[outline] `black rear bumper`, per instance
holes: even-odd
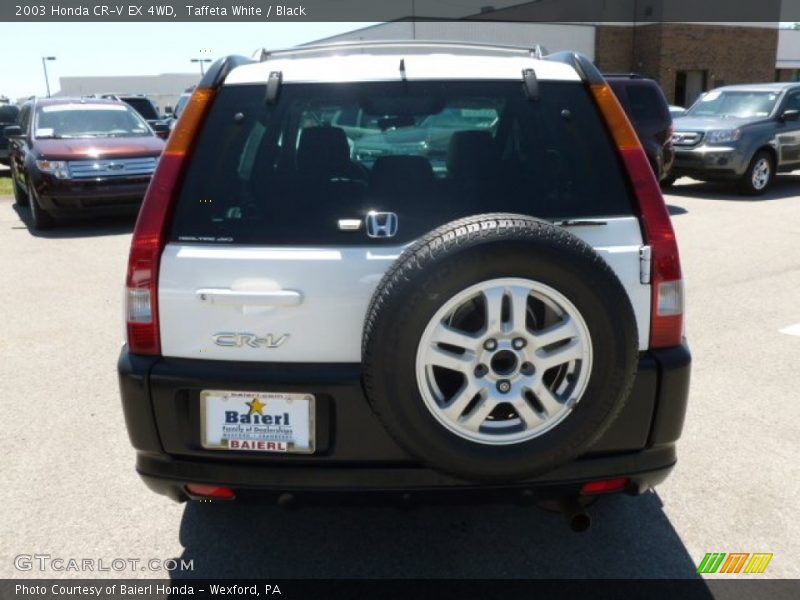
[[[544,499],[578,493],[583,482],[628,476],[627,493],[639,494],[664,480],[676,462],[675,444],[682,430],[687,401],[691,358],[686,345],[642,353],[631,398],[613,425],[585,456],[534,479],[490,485],[458,479],[423,466],[393,442],[370,409],[362,390],[360,364],[274,364],[192,360],[132,355],[123,348],[118,367],[123,410],[131,441],[137,452],[137,470],[151,489],[179,500],[187,498],[183,487],[189,483],[213,484],[235,488],[237,495],[352,491],[390,493],[450,491],[505,491]],[[204,449],[200,441],[199,393],[204,389],[226,389],[313,393],[317,398],[315,455],[269,455]]]

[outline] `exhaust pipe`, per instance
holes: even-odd
[[[591,527],[591,517],[580,504],[576,497],[567,497],[559,500],[559,507],[571,530],[575,532],[585,532]]]

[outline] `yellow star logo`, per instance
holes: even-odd
[[[248,415],[258,414],[263,416],[262,410],[267,405],[255,398],[250,402],[245,404],[250,408]]]

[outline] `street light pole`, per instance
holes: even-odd
[[[53,61],[57,58],[53,56],[46,56],[42,58],[42,62],[46,84],[47,96],[49,99],[50,95],[50,89],[48,76],[47,69],[47,61]]]
[[[201,77],[204,76],[204,63],[208,63],[212,62],[211,59],[205,58],[192,58],[191,57],[190,62],[195,63],[199,63],[200,67]]]

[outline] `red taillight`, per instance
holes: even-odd
[[[231,488],[202,484],[188,484],[184,487],[189,495],[201,497],[220,499],[235,499],[235,493]]]
[[[650,339],[649,346],[655,348],[680,345],[683,335],[683,293],[681,268],[675,235],[659,185],[633,128],[617,99],[608,84],[592,84],[591,90],[597,104],[611,132],[630,179],[636,199],[639,219],[642,225],[644,240],[651,248],[651,263],[650,282],[652,290]]]
[[[612,479],[589,482],[583,485],[580,494],[595,494],[612,492],[622,490],[628,485],[629,479],[627,478],[616,478]]]
[[[185,166],[187,154],[214,95],[214,89],[198,88],[188,102],[167,144],[149,186],[135,226],[130,250],[126,283],[126,312],[128,348],[131,353],[157,355],[161,353],[158,321],[157,284],[160,256],[166,242],[166,231]]]

